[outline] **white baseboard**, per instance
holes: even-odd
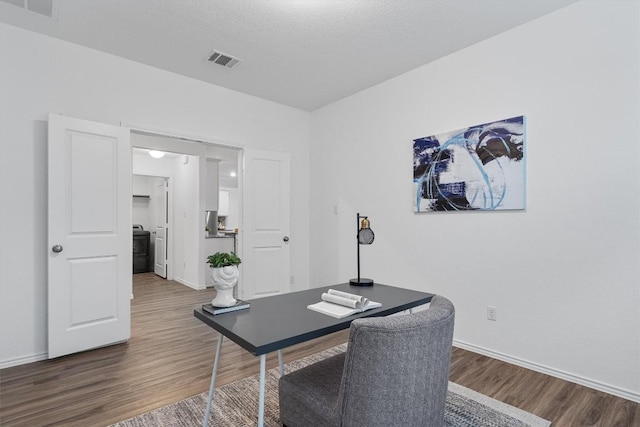
[[[176,277],[173,280],[179,283],[191,288],[195,290],[201,290],[206,289],[206,286],[203,286],[197,285],[186,280]]]
[[[620,388],[596,381],[567,372],[532,362],[471,344],[454,339],[453,345],[457,347],[487,356],[496,359],[515,365],[581,385],[616,396],[635,402],[640,403],[640,393]]]
[[[40,353],[32,355],[28,356],[25,356],[13,359],[9,359],[0,361],[0,369],[2,369],[20,365],[31,363],[39,361],[46,360],[47,358],[47,353]]]

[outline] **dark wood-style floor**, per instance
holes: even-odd
[[[163,280],[151,273],[134,274],[134,299],[132,303],[132,336],[130,342],[55,359],[0,370],[0,426],[101,426],[108,425],[203,392],[208,389],[217,338],[217,333],[193,317],[193,308],[213,298],[215,290],[195,291],[175,282]],[[552,421],[554,426],[640,426],[640,405],[632,402],[454,347],[450,380]],[[225,339],[217,384],[222,385],[259,372],[258,360],[230,341]],[[348,330],[284,350],[285,363],[347,341]],[[275,354],[267,357],[267,368],[278,366]]]

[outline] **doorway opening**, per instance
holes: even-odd
[[[229,249],[217,247],[212,239],[207,239],[205,223],[207,211],[216,211],[220,220],[220,231],[237,233],[241,220],[241,179],[242,149],[208,142],[132,130],[131,134],[133,179],[132,226],[140,224],[149,232],[151,249],[146,271],[200,291],[211,285],[205,257],[216,251]],[[231,250],[241,253],[241,243],[234,233]]]
[[[171,206],[169,191],[169,176],[144,175],[133,173],[132,182],[133,195],[132,199],[133,253],[133,273],[154,272],[163,278],[167,278],[168,274],[167,264],[168,244],[167,234],[170,227],[169,211]],[[146,251],[137,252],[137,246],[146,247]],[[134,166],[136,163],[136,152],[140,149],[134,149]]]

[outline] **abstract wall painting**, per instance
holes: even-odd
[[[461,211],[476,210],[484,211],[507,210],[521,210],[525,208],[525,116],[520,116],[413,140],[414,200],[414,212]]]

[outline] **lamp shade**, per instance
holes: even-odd
[[[363,218],[361,221],[361,226],[357,236],[359,244],[368,245],[373,243],[375,236],[371,228],[370,229],[370,224],[367,218]]]

